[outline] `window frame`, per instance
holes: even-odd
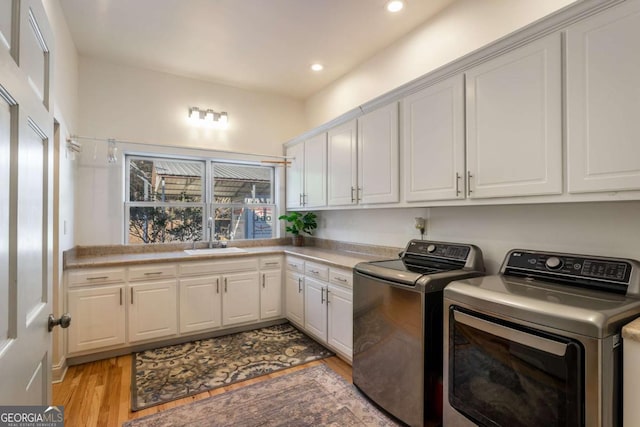
[[[255,162],[204,157],[180,156],[161,154],[135,152],[137,153],[124,153],[124,172],[125,176],[123,237],[125,245],[148,244],[166,244],[192,242],[184,240],[180,241],[149,243],[138,243],[130,242],[130,211],[132,207],[167,208],[198,208],[202,210],[201,241],[208,241],[212,238],[211,234],[215,229],[215,224],[212,231],[208,229],[208,218],[215,219],[215,208],[250,208],[263,207],[270,208],[273,213],[270,239],[278,236],[277,219],[278,205],[276,201],[276,167]],[[202,202],[156,201],[131,201],[131,160],[144,160],[183,161],[203,164],[202,187]],[[264,168],[269,170],[271,203],[216,203],[214,191],[214,167],[215,163],[243,166]],[[240,239],[244,240],[259,240],[257,239]]]

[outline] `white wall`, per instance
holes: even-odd
[[[397,42],[383,50],[334,83],[307,99],[305,104],[307,123],[309,129],[318,126],[372,99],[426,74],[452,61],[476,50],[575,1],[573,0],[459,0]],[[410,4],[406,11],[410,14]]]
[[[302,102],[283,96],[245,90],[164,73],[118,65],[81,56],[80,65],[80,126],[78,133],[82,135],[164,145],[171,145],[278,155],[282,154],[282,142],[304,131],[304,114]],[[196,127],[188,119],[188,108],[193,106],[227,112],[229,116],[229,128],[224,130]]]
[[[491,273],[496,273],[507,251],[514,248],[533,249],[630,258],[640,260],[640,202],[605,202],[599,203],[587,203],[453,207],[336,211],[319,212],[319,228],[315,234],[319,237],[337,240],[388,246],[404,246],[410,238],[420,238],[413,226],[415,216],[424,216],[428,218],[426,239],[477,244],[482,249],[487,269]]]

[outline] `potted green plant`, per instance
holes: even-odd
[[[317,217],[315,213],[311,212],[307,212],[303,214],[299,212],[291,212],[282,215],[277,219],[286,221],[286,231],[293,235],[293,246],[304,246],[304,237],[301,233],[312,235],[313,230],[317,228]]]

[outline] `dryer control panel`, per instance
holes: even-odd
[[[605,291],[626,294],[631,280],[635,262],[627,259],[600,257],[570,254],[521,250],[513,250],[508,253],[501,269],[502,274],[529,278],[590,288],[594,288]]]

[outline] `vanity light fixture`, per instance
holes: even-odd
[[[228,124],[228,112],[216,112],[211,109],[201,109],[197,107],[190,107],[188,115],[189,119],[194,122],[200,124],[206,124],[211,125],[215,127],[225,128]]]
[[[386,7],[386,8],[389,12],[394,13],[398,12],[403,9],[405,3],[401,0],[391,0],[387,2]]]

